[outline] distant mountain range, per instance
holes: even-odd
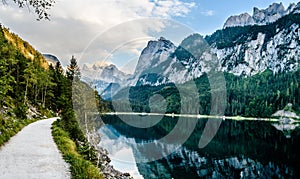
[[[91,65],[84,64],[81,69],[82,79],[95,87],[100,94],[102,94],[107,87],[112,83],[118,84],[122,84],[126,82],[126,80],[131,76],[121,71],[114,65],[110,63],[100,62],[102,63],[98,63]]]
[[[274,22],[280,18],[288,14],[293,13],[299,13],[300,11],[300,6],[299,2],[297,5],[294,3],[290,4],[290,5],[286,10],[282,3],[274,3],[265,9],[259,9],[255,7],[253,9],[253,14],[252,16],[247,13],[243,13],[239,15],[234,15],[229,17],[225,23],[223,28],[236,26],[257,25],[265,25]]]
[[[291,4],[286,10],[282,4],[274,3],[267,8],[260,10],[255,8],[252,16],[244,14],[229,17],[224,25],[224,29],[218,30],[211,35],[204,37],[198,34],[193,34],[184,39],[177,48],[171,41],[162,37],[157,40],[149,41],[147,45],[142,51],[133,75],[126,74],[117,69],[117,67],[111,64],[107,65],[100,64],[91,66],[83,66],[82,71],[85,81],[94,81],[100,93],[105,93],[105,87],[110,86],[110,83],[117,84],[115,90],[130,86],[142,86],[144,85],[157,86],[170,83],[183,83],[201,76],[205,73],[212,71],[219,71],[231,73],[238,76],[252,76],[268,69],[275,73],[286,71],[294,71],[298,69],[300,54],[300,3],[296,4]]]

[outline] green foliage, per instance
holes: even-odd
[[[51,104],[54,100],[54,92],[53,88],[58,82],[53,79],[51,74],[53,70],[49,69],[40,53],[34,50],[31,46],[16,35],[9,32],[8,30],[1,26],[0,29],[0,109],[4,104],[10,108],[13,108],[14,112],[18,118],[26,118],[26,113],[30,105],[37,106],[43,105],[43,108],[52,108]]]
[[[71,164],[71,172],[73,178],[102,178],[102,175],[99,173],[100,169],[96,167],[98,164],[98,159],[94,148],[87,140],[83,132],[82,128],[86,123],[83,113],[75,114],[73,107],[79,108],[85,111],[91,107],[82,103],[82,99],[93,102],[95,105],[97,104],[95,91],[84,83],[80,81],[80,72],[76,60],[73,56],[67,71],[67,76],[64,76],[61,69],[60,64],[57,64],[55,69],[50,67],[52,79],[54,79],[56,85],[53,85],[51,89],[55,92],[55,101],[52,102],[52,108],[57,110],[61,116],[61,120],[58,120],[53,126],[53,133],[54,139],[63,154],[66,161]],[[96,105],[93,109],[97,110]]]
[[[232,75],[226,74],[227,87],[228,93],[228,106],[226,110],[226,114],[237,115],[249,116],[256,117],[269,117],[278,110],[282,109],[289,103],[293,103],[298,112],[299,110],[299,87],[300,71],[285,73],[281,73],[274,75],[271,71],[267,70],[267,71],[249,78],[244,78],[236,77]]]
[[[202,36],[198,34],[193,34],[188,37],[184,39],[180,45],[175,51],[173,55],[174,55],[181,61],[185,61],[188,59],[193,58],[194,60],[199,59],[202,54],[209,49],[209,45],[208,44]]]
[[[9,45],[7,45],[7,41],[4,36],[3,32],[1,30],[0,35],[0,105],[4,104],[3,103],[7,98],[7,94],[12,91],[13,91],[12,85],[15,83],[15,79],[12,75],[12,71],[11,69],[16,63],[16,61],[11,57],[14,57],[15,53],[15,49],[13,49],[13,47]]]
[[[26,119],[27,117],[28,106],[24,104],[19,102],[20,103],[17,103],[15,108],[14,108],[13,112],[16,116],[17,117],[21,119]]]
[[[34,60],[38,65],[44,67],[42,68],[46,68],[48,67],[48,63],[47,62],[40,52],[39,52],[32,47],[29,43],[25,41],[17,35],[11,32],[7,29],[3,27],[1,27],[2,35],[5,39],[5,43],[9,43],[10,44],[16,49],[17,49],[18,53],[22,54],[26,59]]]
[[[54,128],[54,135],[57,143],[65,158],[71,165],[72,174],[73,178],[103,178],[99,173],[99,169],[95,166],[98,161],[95,150],[86,139],[77,119],[79,117],[74,113],[72,99],[72,89],[73,81],[77,81],[79,89],[88,89],[92,95],[95,104],[98,104],[95,98],[96,95],[93,88],[92,89],[80,81],[80,73],[76,59],[72,56],[71,63],[68,68],[66,77],[59,62],[54,66],[45,66],[44,59],[39,52],[35,51],[29,44],[14,34],[9,33],[7,29],[1,27],[0,30],[0,145],[9,140],[9,138],[18,132],[24,126],[29,123],[35,121],[27,119],[28,108],[35,106],[43,116],[53,116],[54,113],[60,114],[62,119],[57,122],[57,128]],[[26,53],[32,54],[25,57]],[[94,108],[97,109],[96,105]]]
[[[74,80],[79,80],[81,76],[81,75],[78,64],[77,65],[77,61],[73,55],[70,61],[70,65],[67,66],[67,70],[66,75],[67,73],[67,77],[72,83],[73,81]]]
[[[13,136],[19,132],[23,127],[31,123],[37,121],[35,120],[27,120],[29,119],[23,120],[17,120],[10,117],[7,117],[0,114],[0,146],[1,146],[6,142]]]
[[[159,87],[148,86],[148,85],[146,86],[139,86],[130,88],[129,93],[129,95],[130,103],[133,109],[133,111],[138,112],[150,112],[149,103],[149,99],[151,94],[153,94],[157,92],[162,88],[164,87],[163,85]]]
[[[103,177],[100,173],[98,168],[91,162],[85,159],[87,149],[85,147],[83,148],[78,148],[77,144],[71,139],[70,134],[61,128],[63,127],[59,125],[61,121],[57,120],[59,121],[54,122],[52,126],[52,133],[54,140],[56,143],[59,149],[62,153],[64,158],[71,166],[70,166],[72,177],[73,178],[84,178],[88,179],[89,178],[102,179]],[[85,150],[85,152],[81,151]]]
[[[75,115],[73,111],[73,109],[69,108],[65,109],[62,109],[61,117],[62,119],[61,124],[63,129],[69,132],[71,138],[76,141],[76,140],[78,141],[85,142],[85,137],[83,133],[79,127],[78,123],[75,117]]]
[[[269,117],[278,110],[282,109],[289,103],[293,104],[293,110],[299,113],[300,111],[300,93],[299,89],[300,77],[300,70],[292,72],[273,74],[271,70],[267,70],[262,73],[246,78],[233,75],[234,74],[225,73],[227,100],[225,115],[232,116],[263,117]],[[190,113],[193,113],[194,106],[182,106],[181,104],[189,104],[189,100],[198,95],[190,95],[191,83],[195,83],[197,87],[200,106],[199,110],[200,114],[204,114],[209,115],[211,108],[211,91],[209,82],[207,76],[203,74],[203,76],[179,86],[184,89],[180,95],[175,85],[170,84],[158,86],[143,86],[131,87],[129,97],[130,104],[134,112],[150,112],[149,100],[153,95],[158,94],[162,95],[167,102],[166,113],[180,113],[182,107],[186,107],[188,108],[183,110]],[[158,100],[152,107],[156,108],[160,108],[160,103]]]

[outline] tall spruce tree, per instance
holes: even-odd
[[[81,76],[80,70],[78,65],[77,62],[76,58],[73,55],[72,58],[70,60],[70,65],[67,66],[67,70],[66,75],[67,73],[67,78],[71,81],[75,80],[79,80]]]
[[[3,44],[4,45],[0,45],[0,105],[2,105],[2,104],[8,96],[7,97],[8,92],[14,91],[13,90],[13,86],[15,83],[15,79],[13,75],[12,74],[12,70],[10,70],[12,66],[13,66],[17,63],[15,59],[11,58],[14,54],[13,55],[14,50],[8,46],[6,46]]]

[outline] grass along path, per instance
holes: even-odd
[[[54,140],[62,154],[65,161],[69,163],[70,165],[70,169],[72,177],[72,178],[93,179],[102,179],[103,177],[98,168],[90,161],[84,158],[85,157],[78,152],[78,147],[74,141],[72,140],[67,132],[61,128],[61,120],[56,120],[52,125],[52,133]]]
[[[10,141],[0,148],[0,178],[7,178],[5,179],[14,178],[70,178],[69,167],[67,163],[63,160],[62,156],[59,152],[53,140],[51,133],[51,124],[58,118],[51,118],[49,119],[41,120],[33,123],[25,127],[16,135],[10,139]]]

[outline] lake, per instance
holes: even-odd
[[[136,178],[198,178],[202,177],[209,178],[294,178],[300,178],[300,129],[297,124],[289,128],[281,128],[278,124],[266,121],[249,121],[221,120],[221,124],[212,140],[203,148],[199,148],[199,142],[208,121],[215,119],[182,118],[161,116],[161,120],[157,121],[150,127],[141,128],[129,125],[121,119],[135,120],[136,116],[130,115],[102,115],[101,119],[105,124],[98,130],[101,136],[101,140],[100,145],[108,150],[114,167],[124,172],[129,172]],[[172,140],[164,140],[170,133],[174,132],[174,128],[176,128],[176,135],[172,136]],[[178,129],[178,123],[181,123]]]

